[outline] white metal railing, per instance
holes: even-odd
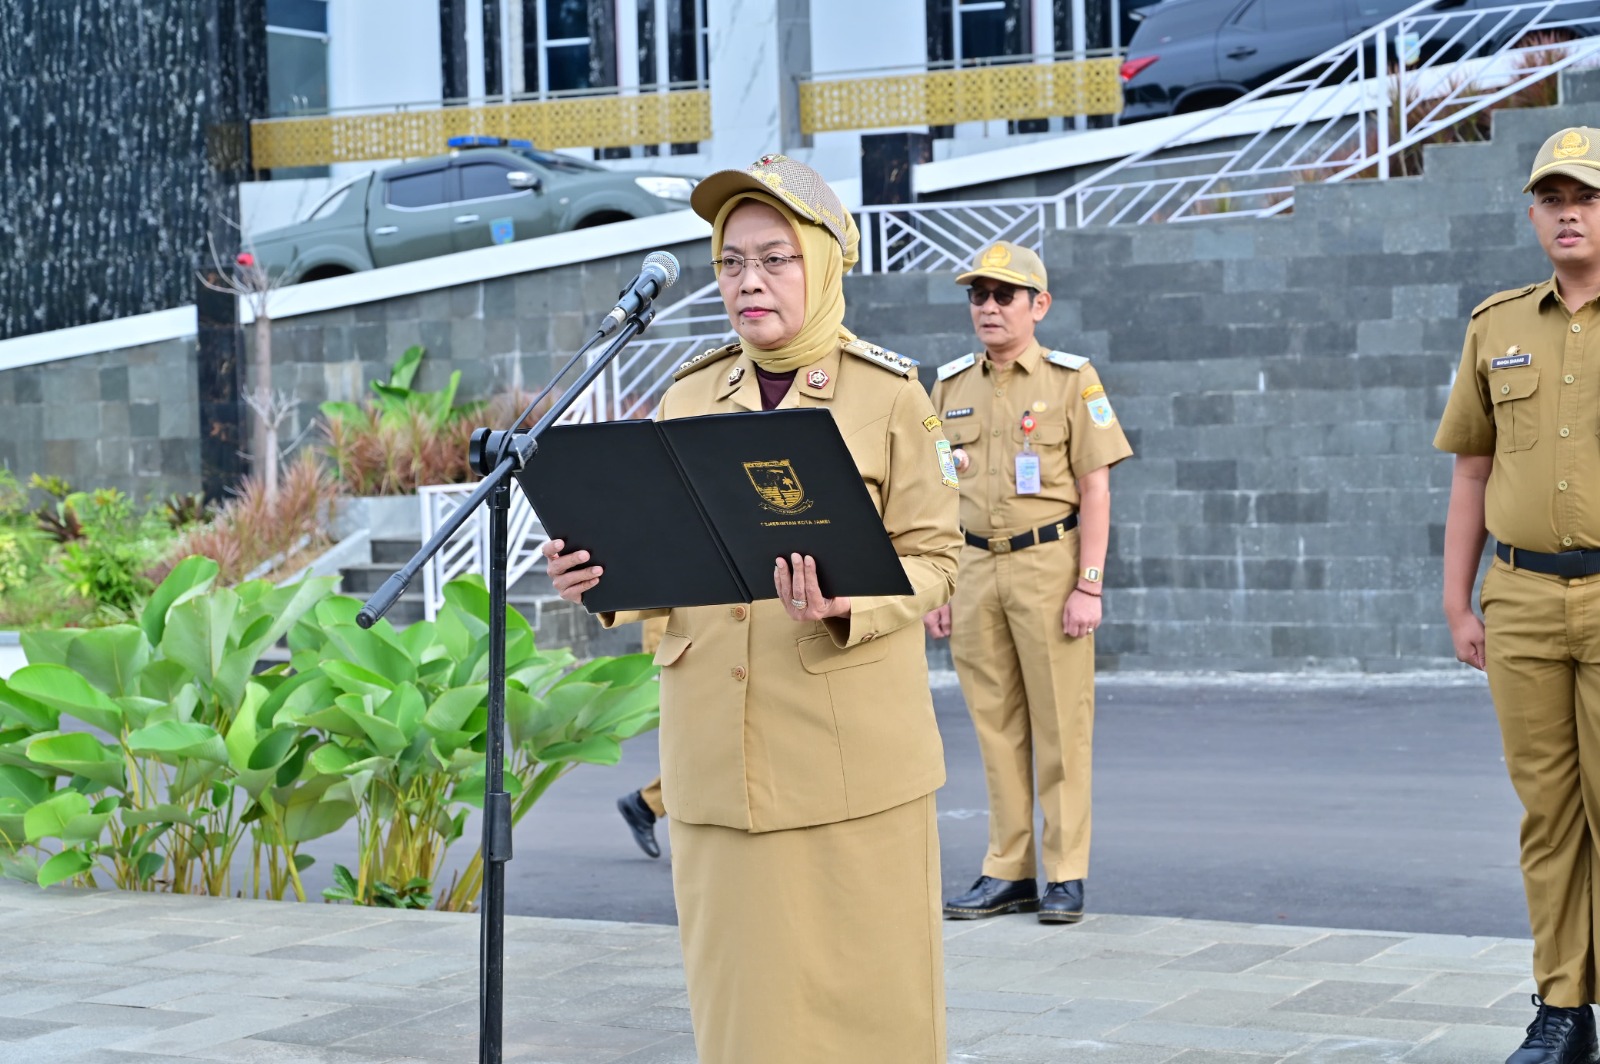
[[[1200,119],[1178,136],[1128,156],[1067,189],[1058,199],[1070,207],[1062,226],[1198,220],[1219,215],[1272,216],[1290,209],[1296,184],[1343,181],[1363,174],[1387,180],[1407,152],[1540,81],[1600,53],[1600,5],[1593,0],[1542,0],[1518,3],[1473,3],[1436,12],[1434,0],[1425,0]],[[1267,114],[1261,130],[1230,149],[1174,153],[1175,143],[1205,141],[1207,128],[1221,129],[1243,110]]]
[[[1197,114],[1194,122],[1082,180],[1054,197],[863,207],[859,212],[865,273],[951,270],[963,267],[986,245],[1002,238],[1039,250],[1049,229],[1280,214],[1291,208],[1296,184],[1343,181],[1363,175],[1383,179],[1409,172],[1405,161],[1420,145],[1564,69],[1600,61],[1600,1],[1548,0],[1496,4],[1491,0],[1467,0],[1466,5],[1434,12],[1435,0],[1424,0],[1223,107]]]
[[[1036,198],[979,202],[863,207],[858,213],[858,226],[861,232],[860,268],[863,273],[926,272],[964,269],[978,250],[997,240],[1007,240],[1035,249],[1041,248],[1051,213],[1049,201]]]
[[[607,366],[578,400],[557,421],[564,424],[649,417],[678,366],[695,353],[730,342],[734,337],[714,282],[659,312],[649,331],[668,333],[637,340]],[[427,620],[433,620],[443,602],[442,588],[453,578],[468,573],[489,573],[489,527],[487,510],[481,507],[424,567],[424,607]],[[544,569],[541,547],[549,538],[521,490],[510,493],[508,585],[514,586],[524,575]],[[426,486],[418,490],[424,542],[452,516],[476,487],[474,483]]]

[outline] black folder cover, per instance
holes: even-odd
[[[745,602],[776,597],[773,581],[774,559],[797,552],[816,557],[820,587],[826,596],[909,595],[913,590],[830,412],[811,408],[676,419],[553,426],[540,435],[538,452],[516,477],[550,536],[566,541],[565,551],[586,550],[605,571],[599,584],[584,596],[584,607],[594,612]]]

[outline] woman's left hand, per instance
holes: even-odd
[[[775,568],[775,585],[779,599],[792,619],[798,621],[814,621],[832,617],[847,617],[852,606],[848,597],[827,598],[822,595],[817,580],[816,564],[813,557],[794,554],[791,559],[777,558]]]

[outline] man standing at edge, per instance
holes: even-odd
[[[1038,911],[1041,922],[1074,923],[1082,919],[1089,850],[1094,677],[1093,633],[1102,617],[1101,592],[1110,521],[1109,468],[1133,453],[1088,358],[1041,348],[1034,331],[1051,306],[1045,267],[1034,251],[1003,240],[985,249],[956,283],[966,285],[975,333],[985,349],[941,366],[932,397],[960,472],[960,512],[965,541],[954,599],[923,619],[929,635],[951,638],[952,656],[977,733],[989,796],[989,844],[981,875],[967,893],[944,902],[947,919],[972,919],[1005,913]],[[1043,857],[1047,883],[1041,900],[1036,881],[1033,802],[1035,773],[1044,817]]]
[[[1443,606],[1458,659],[1486,672],[1502,732],[1507,770],[1525,810],[1521,831],[1521,863],[1533,936],[1536,1016],[1507,1064],[1588,1064],[1599,1057],[1593,1013],[1597,961],[1596,914],[1600,907],[1600,605],[1600,344],[1600,307],[1600,130],[1580,127],[1558,131],[1540,149],[1524,192],[1534,193],[1528,218],[1555,271],[1550,281],[1492,295],[1473,311],[1456,377],[1435,440],[1435,447],[1456,454],[1444,540]],[[1496,538],[1495,557],[1482,583],[1482,621],[1469,604],[1487,532]]]

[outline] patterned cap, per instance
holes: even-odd
[[[1522,192],[1529,192],[1540,179],[1552,175],[1562,175],[1571,177],[1589,186],[1600,188],[1600,130],[1588,127],[1571,127],[1557,132],[1547,139],[1537,153],[1529,179]]]
[[[818,173],[808,166],[781,154],[767,154],[743,170],[721,170],[698,182],[691,195],[691,205],[696,214],[714,224],[720,207],[734,194],[744,191],[760,191],[779,198],[800,217],[826,228],[835,236],[848,259],[850,254],[847,233],[850,228],[849,213],[837,195]]]
[[[1048,290],[1047,272],[1041,258],[1034,251],[1009,241],[999,241],[987,247],[975,258],[972,269],[956,278],[956,284],[967,285],[976,278],[983,277],[1022,287],[1031,288],[1042,292]]]

